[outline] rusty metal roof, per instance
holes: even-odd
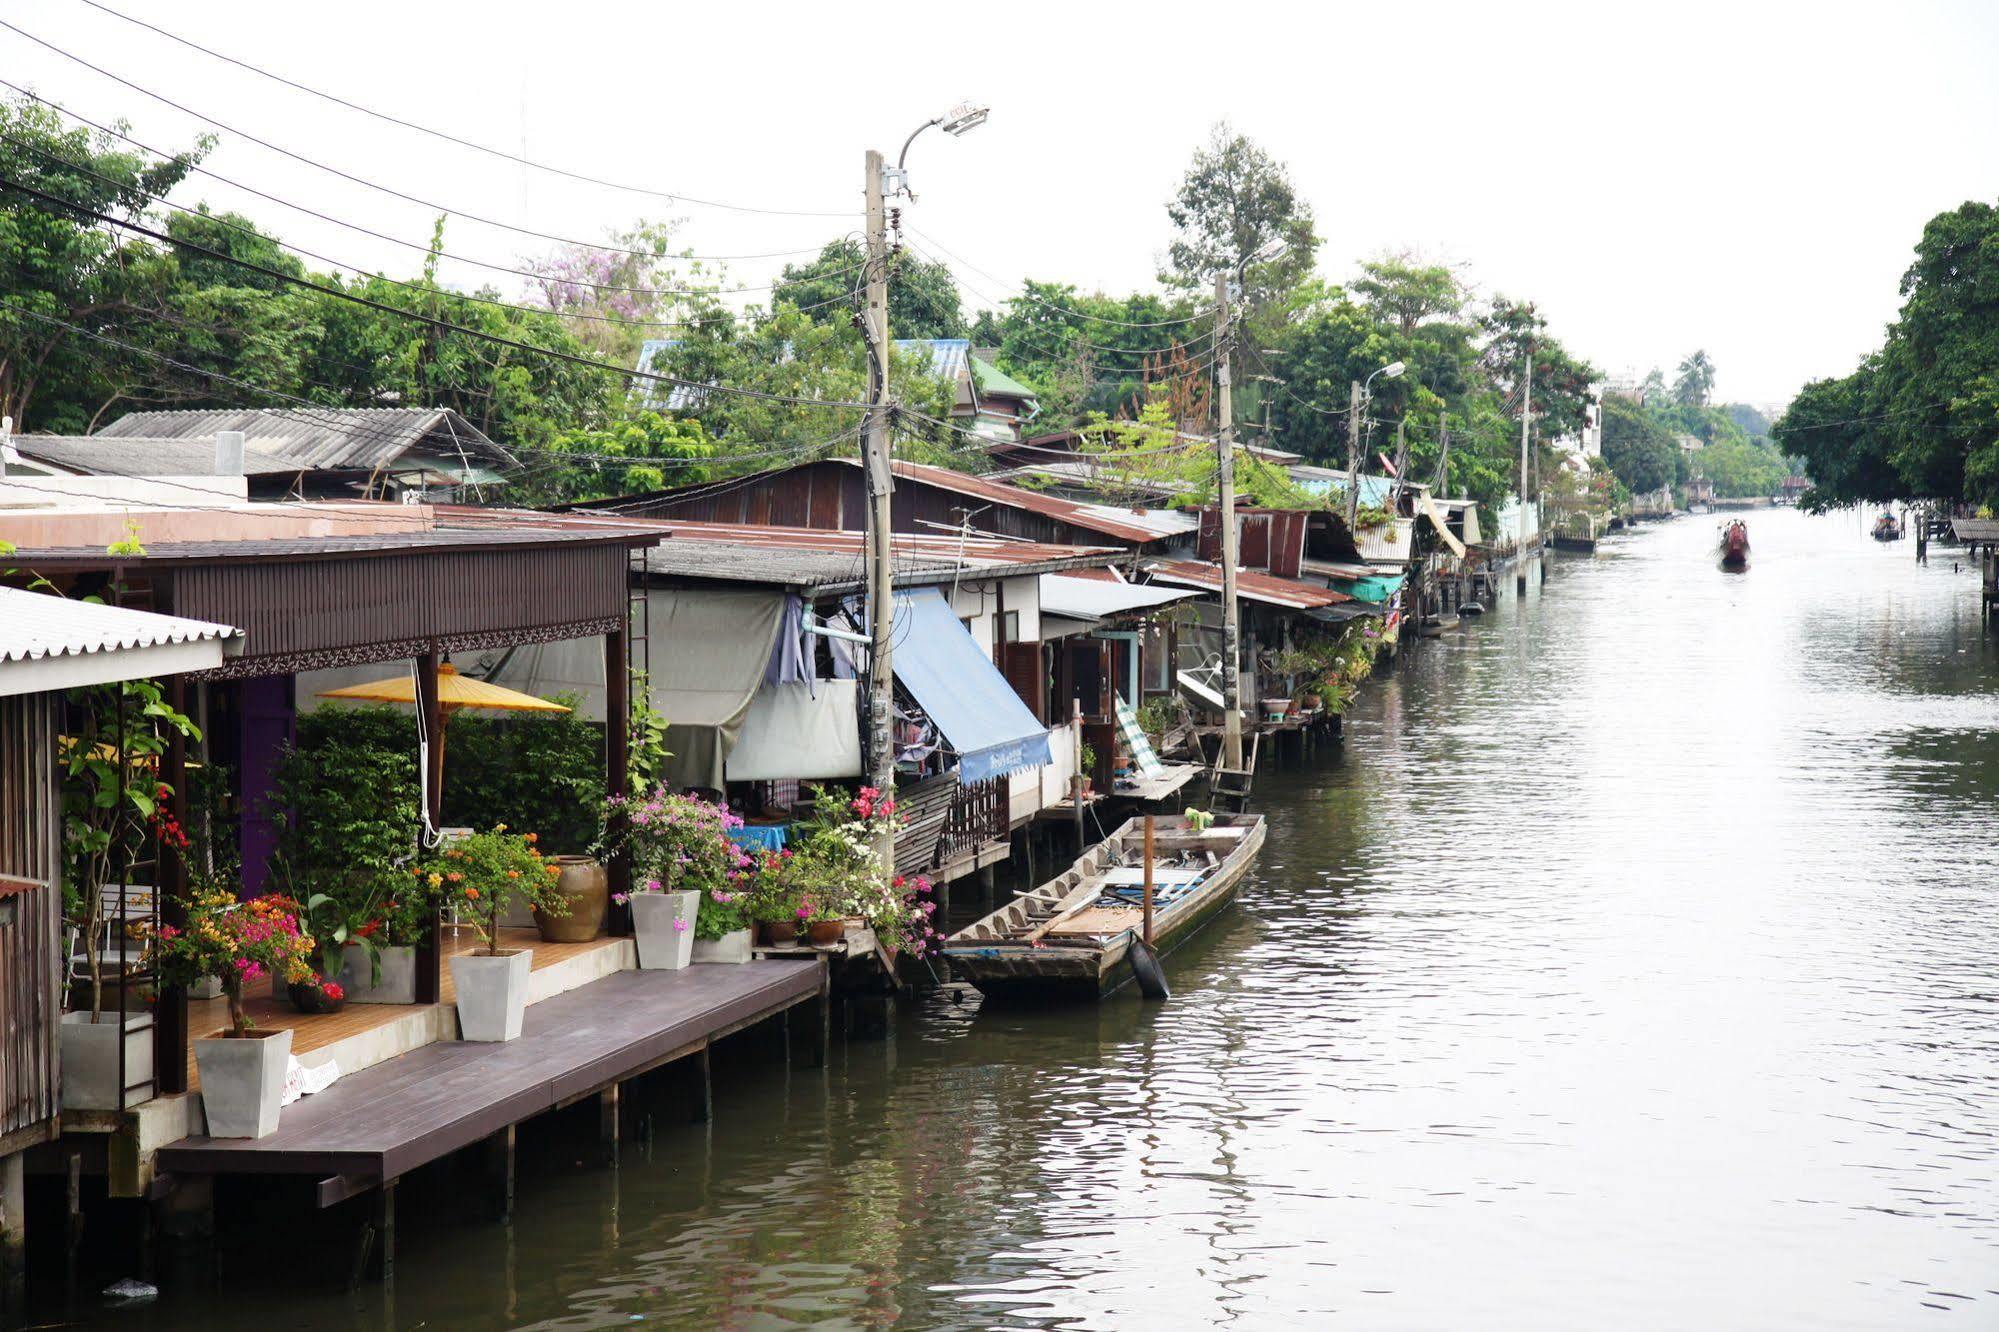
[[[1259,572],[1244,570],[1236,574],[1237,593],[1240,598],[1289,609],[1307,610],[1336,605],[1353,599],[1323,586],[1315,586]],[[1150,561],[1143,567],[1152,580],[1217,591],[1222,587],[1222,572],[1220,566],[1209,561]]]
[[[1168,510],[1119,508],[1115,506],[1084,503],[932,465],[897,460],[893,465],[894,475],[998,504],[1023,509],[1122,541],[1144,544],[1193,531],[1196,523],[1186,515]],[[839,460],[857,468],[863,465],[860,459],[844,458]]]

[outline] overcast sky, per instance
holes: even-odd
[[[912,151],[914,243],[951,260],[975,305],[997,303],[1023,275],[1121,291],[1150,284],[1170,232],[1163,206],[1212,123],[1225,117],[1284,161],[1320,219],[1322,271],[1339,279],[1361,258],[1402,249],[1460,266],[1478,290],[1534,300],[1569,347],[1614,374],[1666,367],[1701,346],[1717,361],[1722,398],[1780,404],[1806,379],[1847,372],[1879,339],[1924,220],[1967,199],[1999,197],[1999,6],[1983,4],[1187,5],[830,6],[822,4],[404,3],[105,2],[296,81],[546,163],[647,188],[769,209],[846,212],[852,217],[779,216],[721,210],[578,184],[388,126],[225,65],[73,0],[12,0],[0,17],[153,92],[316,161],[435,204],[541,232],[590,240],[642,218],[685,218],[685,244],[710,255],[805,251],[857,226],[864,147],[894,152],[909,128],[966,96],[992,103],[991,122],[959,141],[929,134]],[[187,146],[202,123],[1,29],[0,76],[162,149]],[[294,202],[411,242],[427,239],[434,213],[223,133],[208,167]],[[192,177],[174,199],[237,208],[289,241],[346,265],[410,272],[417,254]],[[508,265],[548,243],[453,217],[445,248]],[[767,284],[782,258],[731,263],[737,283]],[[446,276],[469,285],[494,276],[462,267]]]

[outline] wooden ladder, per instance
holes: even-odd
[[[1261,731],[1253,731],[1250,737],[1250,748],[1245,765],[1241,770],[1222,767],[1219,749],[1215,764],[1210,773],[1210,806],[1216,812],[1239,814],[1246,813],[1251,793],[1260,747]]]

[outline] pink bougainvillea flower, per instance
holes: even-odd
[[[690,927],[688,922],[684,917],[676,916],[673,922],[673,927],[676,932],[684,932]]]
[[[623,906],[628,904],[630,899],[628,894],[620,893],[612,894],[612,901],[618,905]]]

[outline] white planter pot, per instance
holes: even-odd
[[[209,1137],[221,1138],[261,1138],[277,1130],[283,1088],[291,1046],[290,1029],[259,1033],[247,1038],[213,1037],[193,1041]]]
[[[94,1023],[88,1011],[63,1014],[60,1022],[61,1102],[62,1109],[112,1110],[121,1108],[119,1058],[121,1017],[115,1012],[102,1012]],[[124,1093],[126,1104],[137,1104],[151,1095],[154,1070],[154,1042],[150,1020],[142,1014],[122,1020],[125,1054]]]
[[[694,927],[699,905],[699,892],[640,893],[630,896],[640,969],[682,969],[690,964],[694,943]],[[675,929],[676,920],[684,922],[684,928]]]
[[[466,1041],[501,1042],[516,1039],[521,1034],[531,967],[532,949],[519,949],[492,956],[474,953],[456,954],[450,960],[462,1038]]]
[[[696,963],[741,964],[752,960],[752,932],[748,927],[723,934],[718,940],[695,940],[692,946],[692,960]]]
[[[189,1000],[210,1000],[222,997],[222,989],[219,979],[208,977],[189,987],[187,992]]]
[[[343,963],[338,979],[351,1003],[380,1004],[413,1004],[416,1000],[416,949],[412,946],[387,947],[379,950],[379,974],[378,978],[364,947],[359,944],[347,944],[343,953]]]

